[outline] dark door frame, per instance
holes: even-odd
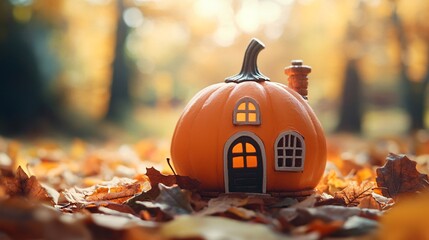
[[[230,192],[229,185],[229,179],[228,158],[228,152],[231,145],[234,141],[240,137],[245,136],[252,138],[253,140],[257,142],[261,151],[262,171],[262,193],[266,193],[266,174],[267,170],[266,165],[266,154],[264,145],[260,138],[255,134],[251,132],[247,131],[241,131],[231,136],[227,141],[224,146],[224,153],[223,151],[224,159],[224,176],[225,188],[225,192],[228,193]]]

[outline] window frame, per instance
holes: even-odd
[[[259,105],[253,98],[247,97],[243,97],[245,98],[242,98],[235,104],[233,114],[233,124],[236,125],[261,125],[261,117]],[[237,121],[237,117],[238,113],[244,113],[245,115],[245,121]],[[255,112],[256,116],[256,121],[249,121],[249,114],[250,114]],[[243,110],[238,110],[239,106],[243,103],[245,103],[245,109]],[[255,110],[249,110],[249,103],[251,103],[255,106]]]
[[[287,131],[280,133],[274,144],[274,151],[275,155],[274,162],[276,171],[286,171],[299,172],[304,170],[306,150],[306,146],[304,137],[299,133],[295,131]],[[289,146],[286,146],[285,139],[283,142],[283,147],[278,147],[280,140],[287,136],[288,136],[290,140],[290,136],[295,136],[295,141],[292,147],[289,140]],[[286,158],[292,158],[292,166],[287,168],[286,164]],[[301,166],[296,168],[296,159],[301,158]],[[298,149],[302,151],[301,157],[298,157],[295,154]],[[292,156],[286,156],[286,150],[292,150]],[[283,166],[279,166],[278,161],[280,157],[283,161]],[[283,156],[278,156],[278,150],[283,150]],[[301,140],[301,147],[297,147],[297,140]]]
[[[257,152],[255,146],[254,146],[250,143],[246,142],[244,145],[243,142],[238,142],[237,144],[233,146],[233,148],[239,144],[241,144],[241,151],[239,152],[232,152],[232,160],[233,164],[232,164],[234,169],[256,168],[258,167],[257,160]],[[243,161],[243,165],[244,166],[235,168],[234,165],[234,158],[236,158],[237,157],[241,157]],[[248,161],[248,157],[255,157],[256,159],[256,166],[253,166],[249,167]],[[248,146],[246,145],[249,144],[255,151],[252,152],[248,151],[247,150]]]

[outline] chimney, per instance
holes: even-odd
[[[306,65],[303,65],[303,61],[301,60],[294,60],[292,61],[291,62],[291,66],[285,68],[285,74],[289,75],[288,80],[288,86],[298,93],[306,100],[308,100],[307,96],[308,94],[308,80],[307,76],[311,71],[311,67]]]

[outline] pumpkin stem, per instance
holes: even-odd
[[[271,80],[260,72],[257,66],[257,58],[260,51],[265,48],[264,44],[254,37],[249,44],[246,50],[241,71],[240,73],[229,77],[225,79],[225,82],[233,82],[238,83],[246,81],[255,81],[259,82],[263,81],[267,81]]]

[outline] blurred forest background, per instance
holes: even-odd
[[[424,0],[409,1],[401,0],[250,0],[243,1],[221,0],[1,0],[0,5],[0,134],[7,136],[33,136],[63,134],[70,136],[130,139],[149,137],[170,139],[176,122],[184,106],[194,94],[206,86],[223,81],[225,77],[239,72],[246,47],[252,36],[265,42],[266,48],[259,56],[259,69],[273,81],[287,83],[283,70],[294,59],[303,59],[305,64],[312,66],[313,70],[309,77],[309,101],[319,117],[326,131],[330,133],[347,131],[370,136],[407,134],[429,126],[427,87],[429,80],[429,23],[426,16],[429,11],[429,2]]]

